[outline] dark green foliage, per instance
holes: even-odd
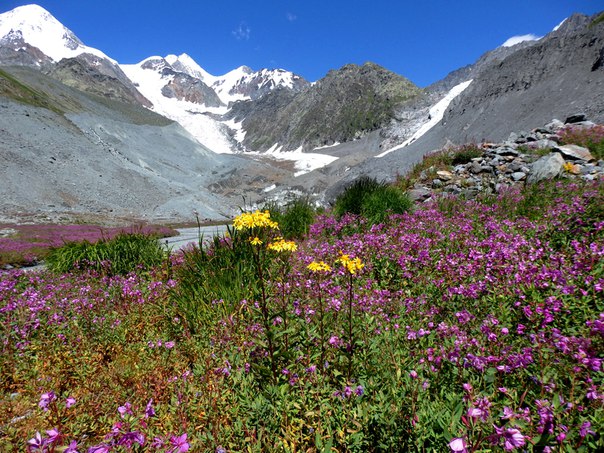
[[[88,241],[68,243],[61,247],[52,249],[45,260],[52,271],[59,273],[64,273],[82,270],[95,270],[103,274],[112,275],[124,275],[139,268],[147,269],[162,263],[165,256],[164,251],[155,236],[140,234],[120,234],[111,240],[102,240],[92,244]]]
[[[472,161],[472,159],[480,157],[483,155],[483,151],[475,145],[465,145],[453,151],[451,164],[454,166],[466,164]]]
[[[361,215],[367,219],[370,224],[380,223],[387,219],[388,215],[393,214],[401,214],[408,211],[412,205],[411,201],[405,193],[399,188],[383,182],[378,182],[375,178],[361,177],[347,187],[344,191],[336,200],[334,207],[334,214],[339,217],[347,213],[352,214]]]
[[[390,214],[402,214],[410,210],[412,206],[412,202],[407,195],[395,186],[385,185],[378,188],[369,194],[363,201],[361,209],[361,214],[368,220],[370,224],[376,224],[384,222]]]
[[[269,210],[272,219],[278,223],[282,236],[286,239],[301,239],[308,233],[310,225],[313,223],[316,213],[316,209],[307,197],[298,197],[289,202],[284,206],[280,206],[275,203],[266,204],[265,209]]]
[[[333,208],[334,214],[338,217],[340,217],[347,213],[360,215],[365,198],[384,184],[379,182],[374,178],[363,176],[358,179],[348,186],[337,198]]]
[[[240,301],[246,299],[252,300],[257,293],[258,279],[253,263],[254,259],[253,252],[246,235],[228,227],[227,234],[223,237],[216,236],[208,247],[195,248],[185,252],[183,265],[178,269],[177,276],[180,283],[173,293],[173,299],[176,303],[181,316],[185,319],[192,333],[199,334],[209,331],[216,321],[235,312]]]

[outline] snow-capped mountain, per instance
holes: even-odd
[[[138,104],[148,107],[152,104],[141,95],[115,61],[100,50],[85,45],[76,37],[74,33],[65,27],[45,9],[37,5],[25,5],[0,15],[0,63],[21,66],[28,66],[38,68],[65,84],[83,91],[124,102]]]
[[[2,45],[6,46],[10,43],[19,44],[26,43],[38,49],[55,63],[65,58],[72,58],[84,53],[91,54],[103,59],[109,60],[116,63],[101,51],[83,44],[70,30],[65,27],[47,11],[38,5],[33,4],[19,7],[0,15],[0,37],[3,41]]]
[[[219,153],[231,153],[237,151],[244,136],[240,123],[220,120],[220,116],[226,114],[233,102],[257,99],[278,88],[284,88],[297,92],[310,85],[306,80],[290,72],[280,69],[273,70],[265,69],[256,72],[245,66],[240,67],[221,76],[215,76],[207,72],[187,54],[162,56],[154,56],[132,65],[121,65],[122,69],[134,83],[142,94],[153,103],[153,110],[180,123],[203,145]]]
[[[221,76],[215,76],[207,72],[187,54],[148,58],[137,64],[120,65],[100,50],[87,46],[47,11],[38,5],[25,5],[0,15],[0,63],[15,65],[41,67],[50,75],[75,88],[122,101],[140,104],[179,123],[203,145],[218,153],[231,153],[238,150],[237,139],[242,139],[241,125],[220,121],[220,116],[227,112],[229,104],[244,100],[257,99],[277,88],[299,91],[310,84],[293,73],[281,69],[254,71],[247,67],[242,66]]]

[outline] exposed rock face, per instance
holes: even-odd
[[[255,72],[249,67],[242,68],[244,74],[240,79],[236,81],[228,91],[229,95],[235,96],[239,95],[252,100],[256,100],[261,98],[279,88],[286,89],[295,92],[299,92],[309,87],[310,83],[303,78],[282,69],[273,69],[275,70],[264,69]],[[212,87],[219,88],[221,81],[217,81]]]
[[[408,194],[416,201],[423,201],[438,193],[458,194],[470,198],[480,193],[496,193],[506,187],[522,184],[532,184],[560,177],[590,180],[604,177],[604,160],[580,159],[569,153],[562,153],[561,150],[583,148],[573,144],[559,145],[560,136],[546,126],[527,133],[512,133],[507,141],[500,143],[485,143],[476,147],[482,150],[482,156],[473,158],[470,162],[453,166],[448,170],[425,170]],[[551,149],[541,148],[540,141],[555,144]],[[543,150],[548,153],[540,157],[533,151]]]
[[[231,117],[238,119],[244,118],[243,125],[247,134],[243,144],[251,150],[265,150],[276,144],[283,145],[285,149],[295,149],[301,146],[308,148],[352,140],[367,132],[375,130],[387,123],[393,117],[395,108],[402,103],[418,95],[422,91],[406,79],[369,62],[362,66],[347,65],[336,71],[331,71],[315,84],[292,97],[280,92],[268,94],[252,105],[234,105]]]
[[[181,72],[175,72],[166,68],[162,72],[167,75],[172,75],[171,79],[162,89],[162,95],[169,98],[173,98],[198,104],[203,104],[209,107],[219,107],[223,104],[214,91],[200,80]]]
[[[484,139],[501,140],[512,130],[517,130],[523,127],[533,128],[545,123],[552,116],[565,118],[571,105],[581,106],[583,112],[597,122],[604,122],[604,71],[592,70],[604,47],[604,22],[591,25],[593,19],[583,15],[573,15],[557,30],[538,41],[517,50],[501,60],[495,60],[480,71],[469,88],[453,102],[443,120],[450,131],[457,129],[465,135],[465,141],[480,141]]]
[[[90,54],[82,54],[74,58],[67,58],[54,65],[50,66],[47,72],[50,76],[73,88],[96,95],[124,102],[151,107],[152,103],[142,95],[118,66],[109,61]]]
[[[36,47],[32,46],[28,43],[24,41],[21,31],[17,30],[10,33],[0,39],[0,62],[6,65],[44,66],[52,62],[52,60]]]

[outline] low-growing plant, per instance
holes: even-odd
[[[371,192],[363,201],[361,208],[361,215],[367,219],[370,225],[374,225],[386,221],[391,214],[403,214],[412,208],[412,201],[404,192],[397,187],[392,185],[384,185]]]
[[[476,145],[472,144],[467,144],[469,145],[465,145],[451,149],[449,152],[451,155],[451,165],[461,165],[466,164],[470,162],[475,158],[481,157],[484,153],[482,149]]]
[[[385,221],[390,214],[402,214],[410,210],[412,206],[412,202],[409,198],[399,187],[382,182],[378,182],[375,178],[361,177],[346,188],[336,200],[333,209],[335,215],[340,218],[345,214],[360,215],[367,220],[369,226]]]
[[[122,276],[9,272],[0,275],[0,450],[113,451],[409,451],[413,452],[600,451],[604,449],[603,365],[604,331],[603,201],[604,180],[589,183],[559,180],[540,187],[511,188],[485,199],[464,200],[457,197],[425,203],[413,212],[364,230],[350,228],[357,218],[319,216],[306,240],[296,244],[278,238],[277,226],[267,212],[245,213],[235,219],[230,239],[242,246],[238,259],[231,248],[213,263],[211,246],[201,266],[179,273],[187,257],[173,256],[174,280],[163,269]],[[242,259],[250,282],[226,311],[220,301],[208,302],[199,327],[186,320],[172,291],[199,271],[193,286],[215,278],[205,269]],[[570,232],[562,241],[552,232]],[[211,325],[202,335],[203,322]]]
[[[93,269],[103,274],[112,275],[124,275],[140,267],[147,269],[162,263],[165,258],[165,253],[158,241],[158,237],[153,235],[122,233],[111,239],[104,239],[94,243],[86,241],[68,243],[60,247],[51,250],[46,257],[48,268],[57,273],[65,273]]]
[[[591,127],[575,126],[570,125],[561,130],[557,134],[562,144],[574,144],[588,148],[592,154],[597,159],[604,159],[604,125],[596,125]]]

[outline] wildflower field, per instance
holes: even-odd
[[[91,452],[158,451],[162,452],[311,451],[495,452],[500,451],[572,452],[604,450],[604,180],[589,183],[562,181],[516,189],[470,201],[445,197],[372,225],[359,215],[318,215],[304,239],[285,238],[268,212],[244,213],[235,219],[230,235],[215,239],[210,248],[167,256],[163,264],[123,275],[87,270],[71,273],[7,271],[0,274],[0,451]]]

